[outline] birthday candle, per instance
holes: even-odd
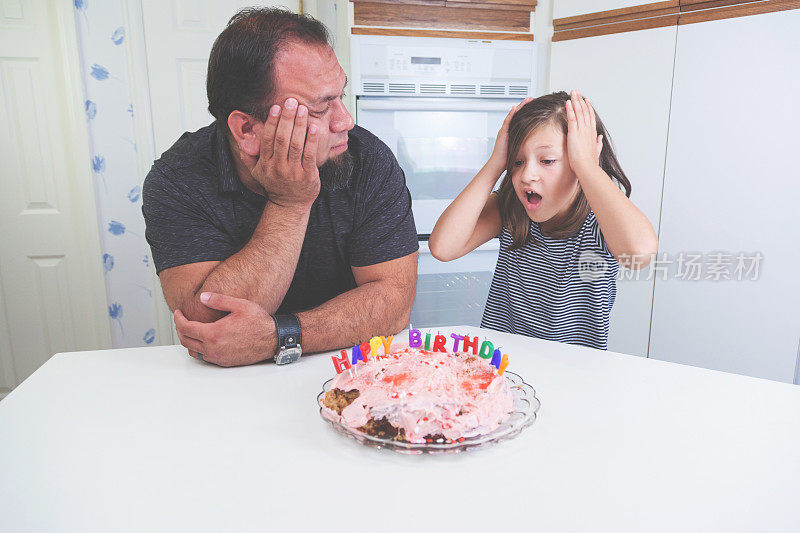
[[[377,358],[378,354],[378,349],[382,344],[381,338],[377,336],[374,337],[369,340],[369,344],[371,349],[371,353],[373,357]]]
[[[425,346],[424,344],[425,350],[430,350],[430,345],[431,335],[430,333],[426,333],[425,340]]]
[[[458,352],[459,347],[459,343],[463,338],[463,336],[451,332],[450,337],[454,339],[453,349],[453,353]]]
[[[418,348],[422,346],[422,341],[421,334],[420,330],[416,329],[410,329],[409,332],[409,347],[414,348]]]
[[[496,368],[499,369],[500,364],[502,359],[502,356],[500,348],[498,348],[494,350],[493,356],[490,364]]]
[[[491,359],[494,349],[493,343],[491,341],[485,340],[481,345],[479,356],[485,359]]]
[[[478,345],[478,338],[477,336],[471,339],[470,339],[469,335],[465,335],[463,339],[463,348],[464,352],[468,351],[471,346],[472,348],[473,355],[477,355]]]
[[[341,373],[342,371],[351,367],[351,364],[348,358],[346,350],[341,350],[341,357],[331,356],[337,374]]]
[[[387,356],[390,352],[390,347],[392,343],[393,339],[393,335],[391,335],[387,337],[381,337],[384,349],[384,352]]]
[[[503,353],[502,360],[498,369],[499,376],[500,375],[502,375],[507,367],[509,363],[508,355],[504,354]]]
[[[365,341],[360,345],[361,356],[362,355],[363,360],[367,362],[370,351],[370,346],[369,342]]]
[[[432,351],[437,352],[446,352],[446,337],[443,335],[436,335],[434,339],[433,347]]]

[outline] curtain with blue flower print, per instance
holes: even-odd
[[[134,112],[128,78],[128,53],[122,3],[118,0],[73,0],[77,27],[85,95],[84,109],[89,131],[92,157],[91,164],[95,180],[95,191],[101,234],[102,257],[97,258],[103,263],[108,299],[108,311],[114,347],[132,347],[152,344],[156,341],[155,318],[149,268],[150,264],[149,249],[144,238],[144,224],[141,212],[141,183],[143,176],[138,175],[133,118]]]

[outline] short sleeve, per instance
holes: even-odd
[[[591,212],[589,216],[591,217],[590,223],[591,225],[591,231],[592,237],[596,245],[601,250],[603,254],[612,259],[614,259],[607,245],[603,234],[601,230],[598,222],[593,212]]]
[[[418,240],[412,209],[411,196],[406,184],[404,174],[392,152],[386,145],[376,139],[375,150],[363,161],[362,176],[362,184],[357,207],[355,224],[350,243],[350,262],[352,266],[369,266],[408,255],[419,249]]]
[[[167,268],[204,261],[223,261],[239,249],[232,237],[216,224],[211,213],[200,197],[198,191],[175,180],[171,180],[159,167],[153,165],[144,182],[142,210],[146,226],[145,235],[150,248],[156,271],[159,272]]]

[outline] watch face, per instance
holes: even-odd
[[[294,362],[298,360],[302,352],[301,347],[294,347],[292,348],[287,348],[282,350],[276,355],[274,359],[276,364],[282,365],[283,364],[288,364]]]

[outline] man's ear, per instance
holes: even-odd
[[[228,126],[236,143],[244,153],[253,157],[257,157],[260,153],[260,137],[263,126],[258,120],[251,116],[235,109],[228,117]]]

